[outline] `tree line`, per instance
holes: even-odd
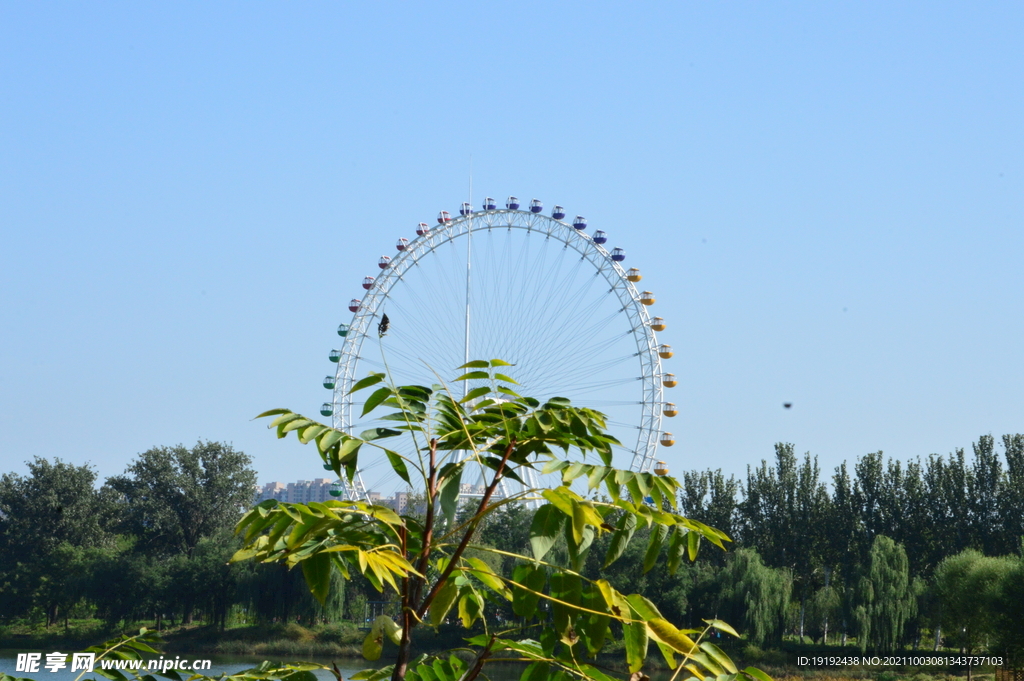
[[[986,646],[1021,653],[1019,622],[1024,621],[1024,435],[1006,435],[999,446],[991,435],[978,438],[969,456],[964,450],[905,463],[885,458],[881,452],[866,455],[824,477],[814,456],[797,457],[793,445],[777,444],[774,459],[749,468],[744,480],[712,470],[683,472],[680,502],[684,515],[725,531],[735,541],[728,553],[705,547],[696,563],[684,565],[674,577],[659,571],[641,572],[648,544],[633,540],[628,555],[605,571],[600,564],[609,534],[596,539],[583,564],[587,576],[606,576],[651,599],[674,621],[700,626],[691,618],[715,616],[743,627],[750,641],[777,646],[786,634],[836,646],[855,641],[864,651],[947,645],[977,652]],[[69,619],[99,617],[113,627],[143,620],[169,624],[290,621],[309,623],[364,619],[368,603],[383,599],[362,577],[335,584],[323,605],[311,597],[299,571],[249,562],[227,565],[238,544],[232,527],[252,503],[255,477],[249,457],[220,442],[200,442],[194,447],[158,447],[139,454],[125,472],[98,485],[92,468],[38,458],[28,464],[29,474],[0,477],[0,617],[5,622],[24,620],[66,625]],[[512,505],[481,529],[480,542],[517,549],[529,545],[531,513]],[[492,618],[515,618],[511,609],[495,602],[486,614]],[[515,569],[512,564],[493,566],[507,575]]]
[[[193,447],[158,447],[139,454],[123,474],[110,477],[99,487],[94,469],[36,457],[28,463],[29,475],[4,474],[0,481],[0,621],[45,622],[47,627],[77,619],[100,618],[112,627],[149,619],[162,628],[166,616],[172,625],[200,621],[224,626],[230,612],[276,612],[284,618],[311,604],[304,589],[287,571],[226,565],[238,544],[232,531],[243,511],[251,507],[256,479],[249,457],[220,442],[201,442]]]

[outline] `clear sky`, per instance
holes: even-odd
[[[467,198],[470,162],[475,196],[538,198],[563,205],[608,231],[659,298],[653,311],[671,325],[662,337],[675,347],[676,446],[663,452],[674,471],[711,467],[742,475],[784,440],[818,456],[824,472],[869,451],[906,459],[968,447],[979,435],[1024,432],[1024,5],[1018,2],[566,3],[29,3],[0,0],[0,470],[21,472],[34,455],[94,464],[101,476],[117,474],[147,447],[224,440],[253,456],[261,483],[323,476],[311,449],[276,440],[253,415],[279,405],[314,414],[326,395],[321,385],[350,298],[397,238]]]

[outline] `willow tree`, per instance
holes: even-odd
[[[281,438],[294,431],[302,443],[314,443],[322,463],[352,482],[363,451],[378,448],[397,475],[425,497],[425,515],[400,515],[390,508],[355,500],[300,504],[264,501],[243,517],[237,528],[245,543],[234,559],[300,566],[312,594],[322,600],[329,594],[332,569],[346,576],[359,572],[380,590],[394,591],[401,605],[399,618],[377,617],[362,647],[365,658],[377,661],[387,638],[398,647],[394,664],[352,678],[473,681],[495,656],[526,661],[523,680],[581,678],[611,681],[593,660],[619,630],[632,678],[641,679],[649,642],[654,641],[671,669],[701,678],[732,673],[763,681],[769,677],[752,667],[739,672],[729,657],[705,638],[712,628],[736,635],[730,625],[711,619],[703,629],[680,629],[665,619],[652,602],[638,594],[623,594],[605,579],[587,579],[580,571],[596,536],[611,533],[604,562],[607,567],[621,556],[640,526],[650,529],[642,569],[651,570],[667,546],[667,569],[674,571],[685,557],[694,560],[703,540],[723,548],[725,534],[674,512],[679,484],[669,477],[616,469],[612,464],[613,437],[607,434],[604,415],[557,397],[544,402],[515,393],[513,378],[498,372],[509,363],[494,360],[469,362],[455,381],[473,381],[462,400],[442,386],[395,386],[380,372],[358,382],[352,391],[377,387],[365,400],[363,416],[382,408],[395,428],[376,428],[354,436],[283,408],[260,415],[277,417],[271,424]],[[527,500],[539,504],[530,521],[530,553],[522,554],[477,542],[486,519],[507,505]],[[416,629],[438,626],[454,613],[467,629],[477,623],[484,633],[468,638],[465,654],[411,657]],[[462,474],[474,467],[487,472],[484,492],[471,513],[456,517]],[[550,489],[527,488],[506,495],[496,494],[504,480],[523,482],[529,469],[561,476],[561,485]],[[513,625],[484,618],[489,603],[508,601],[519,620]],[[516,561],[512,574],[502,574],[479,556],[491,554]],[[412,454],[402,454],[386,444],[394,437],[412,438]],[[580,494],[569,486],[577,479],[587,480],[586,491]],[[551,551],[557,542],[565,550]]]
[[[917,599],[910,580],[908,559],[904,547],[883,534],[874,538],[870,553],[870,565],[868,573],[873,599],[868,608],[871,623],[869,636],[873,649],[880,652],[893,652],[901,642],[906,623],[916,615]]]
[[[744,621],[750,638],[759,644],[772,642],[781,643],[793,586],[793,577],[789,568],[772,568],[765,565],[757,551],[750,548],[736,550],[722,574],[724,597],[744,613]]]

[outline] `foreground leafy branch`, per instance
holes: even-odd
[[[628,669],[640,680],[650,641],[654,642],[677,677],[704,679],[725,674],[766,681],[768,677],[753,667],[740,671],[723,651],[705,639],[711,629],[737,635],[726,623],[710,619],[704,629],[679,629],[664,618],[653,603],[639,594],[621,594],[606,579],[589,580],[580,573],[595,538],[607,532],[612,536],[603,563],[606,568],[620,558],[640,527],[650,531],[642,569],[650,571],[666,548],[666,569],[674,573],[684,558],[694,560],[704,539],[723,549],[726,534],[676,513],[677,482],[674,478],[617,469],[612,466],[612,438],[602,414],[557,397],[544,402],[519,395],[502,359],[467,363],[457,381],[471,381],[462,400],[442,386],[394,386],[379,372],[357,382],[352,392],[376,387],[365,400],[362,416],[386,408],[381,420],[394,422],[394,428],[374,428],[354,436],[282,408],[264,413],[281,439],[293,431],[302,443],[314,443],[323,463],[352,482],[361,453],[368,447],[380,450],[403,481],[424,491],[425,518],[398,514],[390,508],[354,500],[301,504],[264,501],[247,513],[236,527],[245,544],[232,559],[300,565],[313,596],[323,601],[328,593],[332,568],[347,578],[357,571],[378,589],[395,591],[401,603],[400,619],[378,616],[363,644],[366,659],[379,660],[386,637],[399,647],[394,665],[360,673],[352,678],[427,681],[473,681],[495,656],[528,662],[521,679],[612,679],[593,662],[613,636],[613,622],[621,632]],[[506,504],[519,501],[539,503],[530,526],[531,555],[522,555],[472,543],[483,522]],[[468,639],[469,662],[456,655],[411,657],[413,630],[422,625],[437,627],[455,613],[467,629],[482,620],[485,633]],[[489,471],[489,480],[472,515],[460,523],[455,521],[462,475],[473,464]],[[523,625],[503,631],[490,631],[484,612],[488,602],[509,601]],[[518,559],[511,576],[499,574],[468,549]],[[529,488],[524,482],[529,468],[540,474],[560,474],[562,484],[552,489]],[[403,455],[381,443],[400,436],[413,438],[413,455]],[[501,496],[505,481],[518,482],[522,490]],[[579,494],[570,485],[585,478],[587,490]],[[558,543],[565,551],[551,552]]]

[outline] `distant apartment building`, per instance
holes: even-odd
[[[331,493],[333,481],[326,478],[310,480],[301,480],[291,483],[273,482],[265,484],[262,488],[255,487],[256,503],[270,499],[290,503],[322,502],[337,499]],[[410,499],[414,498],[410,491],[397,492],[391,497],[383,498],[380,492],[368,491],[367,496],[369,503],[387,506],[402,514],[409,509]],[[466,483],[461,483],[459,493],[461,498],[479,498],[485,492],[485,486]]]
[[[310,480],[299,480],[292,483],[272,482],[255,488],[255,499],[257,503],[270,499],[290,503],[322,502],[337,499],[330,494],[333,484],[332,480],[325,478]],[[367,496],[369,503],[389,506],[401,513],[405,511],[409,502],[409,492],[400,492],[389,498],[383,498],[380,492],[368,491]]]
[[[262,489],[257,491],[257,502],[272,499],[284,502],[296,503],[322,502],[335,498],[330,495],[332,480],[325,478],[310,480],[299,480],[295,482],[286,484],[279,482],[266,483]]]

